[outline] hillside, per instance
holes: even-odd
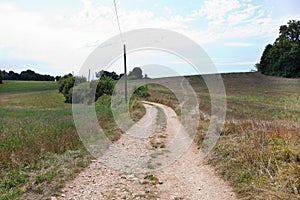
[[[289,79],[265,76],[258,73],[235,73],[231,74],[222,74],[223,79],[226,89],[227,109],[225,126],[215,147],[207,161],[219,171],[220,175],[230,182],[240,198],[251,199],[299,199],[300,183],[299,177],[300,167],[300,127],[299,123],[300,117],[300,79]],[[211,113],[210,96],[203,79],[199,76],[191,76],[187,78],[191,83],[199,98],[199,107],[204,115],[200,119],[200,124],[199,132],[194,141],[201,147],[203,139],[206,134],[208,121],[205,117]],[[159,102],[172,106],[179,113],[180,111],[178,102],[173,94],[167,89],[158,85],[153,85],[149,87],[151,97],[147,100]],[[178,85],[180,78],[169,78],[166,82],[171,82]]]
[[[300,167],[299,143],[300,137],[299,117],[300,113],[300,80],[271,77],[262,75],[258,73],[238,73],[236,74],[222,74],[226,88],[227,108],[226,123],[218,142],[207,162],[216,169],[221,176],[231,184],[238,197],[251,199],[285,199],[298,199],[300,188],[299,175]],[[0,129],[1,136],[0,141],[0,199],[14,199],[20,195],[36,199],[45,199],[61,194],[60,188],[89,164],[92,159],[80,141],[73,122],[71,105],[65,103],[62,95],[57,92],[55,83],[5,81],[0,87],[0,112],[1,116]],[[203,114],[199,121],[200,125],[194,142],[200,147],[206,132],[209,121],[207,117],[210,113],[210,96],[207,88],[201,76],[192,76],[187,77],[199,98],[199,107]],[[96,110],[99,122],[111,141],[116,141],[121,137],[121,132],[114,121],[110,107],[110,99],[107,95],[96,102]],[[171,106],[179,116],[181,112],[178,102],[172,92],[162,86],[152,84],[148,85],[151,96],[146,100]],[[143,109],[136,99],[134,98],[131,112],[136,116],[136,120],[142,117],[144,113]],[[162,80],[178,86],[178,77],[162,79]]]

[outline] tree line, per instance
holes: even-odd
[[[1,69],[0,72],[0,84],[2,84],[3,76]]]
[[[300,21],[290,20],[287,24],[280,26],[279,32],[279,36],[273,44],[268,44],[265,48],[261,57],[260,63],[256,64],[256,67],[262,74],[276,76],[280,76],[289,78],[293,78],[300,77]]]
[[[130,80],[138,79],[142,79],[145,78],[145,79],[149,78],[146,73],[144,76],[142,70],[140,67],[134,67],[133,70],[128,73],[127,78]],[[101,72],[96,72],[96,76],[98,79],[105,76],[106,77],[108,77],[114,80],[118,80],[122,78],[125,75],[123,74],[118,74],[115,72],[111,72],[103,70],[99,71]]]
[[[29,70],[23,71],[20,74],[12,71],[7,72],[5,71],[1,71],[0,69],[0,82],[2,82],[2,80],[18,80],[35,81],[54,81],[60,77],[55,77],[48,75],[42,75],[33,71],[28,69]]]
[[[81,76],[74,76],[71,74],[66,75],[60,78],[59,83],[59,92],[63,94],[65,98],[65,103],[84,103],[89,104],[94,102],[98,100],[98,98],[104,95],[112,95],[115,87],[116,81],[120,79],[124,74],[117,75],[117,73],[102,70],[96,73],[98,80],[94,80],[89,83],[86,78]],[[142,71],[139,67],[135,67],[128,75],[128,79],[137,79],[148,78],[147,75],[143,76]],[[137,88],[134,93],[136,96],[145,97],[149,96],[148,90],[147,86],[142,86]]]

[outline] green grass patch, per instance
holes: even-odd
[[[18,197],[22,199],[39,199],[49,197],[57,192],[63,186],[64,182],[71,178],[90,162],[91,157],[86,150],[77,134],[72,115],[72,105],[64,103],[64,97],[56,90],[46,90],[57,87],[51,83],[46,87],[43,82],[28,82],[27,87],[21,88],[21,82],[7,81],[12,85],[2,85],[7,88],[0,95],[0,115],[1,115],[0,128],[0,199],[14,199]],[[108,137],[113,141],[117,141],[121,133],[114,121],[110,108],[110,96],[104,96],[97,101],[95,105],[97,115],[99,123]],[[143,115],[143,108],[137,100],[131,103],[132,111],[139,109],[139,116],[137,119]],[[41,91],[29,92],[31,90],[43,90]],[[7,89],[10,87],[14,89]]]
[[[1,83],[0,86],[0,93],[20,92],[31,92],[35,91],[54,90],[58,88],[58,87],[57,83],[53,81],[14,81],[4,80],[2,85]]]

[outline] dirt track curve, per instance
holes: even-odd
[[[122,135],[121,139],[112,145],[100,159],[95,160],[73,180],[67,184],[61,191],[61,195],[57,197],[52,197],[52,200],[59,200],[74,199],[72,200],[91,199],[103,200],[110,199],[146,199],[177,200],[181,199],[188,200],[212,200],[237,199],[230,186],[217,176],[212,167],[202,163],[198,155],[199,151],[193,143],[189,147],[182,156],[176,157],[175,147],[181,148],[179,142],[177,145],[174,134],[175,130],[179,130],[181,124],[176,114],[171,108],[161,104],[144,102],[146,113],[144,117],[130,128],[127,132]],[[165,116],[165,123],[158,126],[162,111]],[[178,141],[182,141],[182,145],[186,143],[186,138],[183,134]],[[174,163],[167,159],[174,158]]]

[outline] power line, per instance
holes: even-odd
[[[117,21],[119,29],[121,39],[123,44],[125,44],[122,33],[120,25],[119,17],[117,9],[116,1],[114,0],[114,6],[117,19]]]

